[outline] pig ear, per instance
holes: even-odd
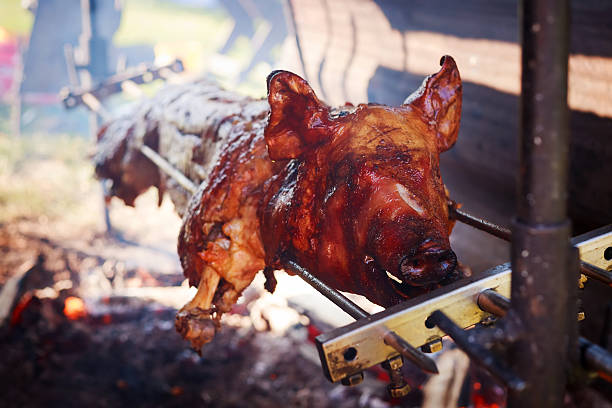
[[[312,89],[305,80],[294,74],[286,71],[274,71],[268,77],[267,83],[268,87],[268,100],[270,107],[269,120],[264,133],[270,158],[276,160],[297,158],[305,152],[329,140],[331,133],[329,129],[330,122],[329,115],[329,107],[319,100]]]
[[[438,148],[440,152],[446,151],[453,146],[457,139],[459,129],[462,100],[462,85],[458,69],[452,57],[446,55],[440,60],[441,69],[438,73],[428,76],[424,81],[420,88],[411,95],[404,101],[404,105],[420,108],[426,122],[435,129],[437,138]]]

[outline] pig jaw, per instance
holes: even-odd
[[[425,239],[417,249],[415,255],[405,255],[400,262],[398,271],[404,284],[416,286],[430,286],[448,278],[454,272],[457,265],[457,259],[455,253],[446,245],[442,242],[432,239]]]
[[[412,297],[416,288],[430,289],[453,274],[457,263],[455,254],[450,248],[449,241],[432,227],[432,221],[425,219],[420,220],[408,216],[389,220],[376,219],[372,222],[369,229],[370,240],[373,244],[367,250],[372,256],[378,270],[383,271],[397,292],[404,297]]]
[[[369,256],[376,267],[368,272],[390,282],[394,291],[405,297],[413,297],[419,289],[430,289],[453,274],[457,263],[456,257],[450,246],[448,236],[449,226],[446,198],[443,187],[437,178],[411,176],[413,172],[408,163],[395,164],[396,175],[392,175],[381,160],[376,167],[370,164],[377,161],[373,156],[368,160],[352,164],[355,173],[348,177],[353,188],[346,201],[358,205],[359,211],[353,224],[356,241],[362,245],[362,251]],[[411,153],[410,162],[423,161],[419,168],[424,169],[424,173],[430,172],[419,153]]]

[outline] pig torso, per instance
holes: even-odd
[[[282,71],[273,72],[268,78],[268,99],[270,110],[263,135],[252,133],[247,144],[244,134],[226,148],[208,182],[192,200],[179,239],[179,252],[186,276],[199,285],[197,296],[178,313],[176,327],[197,348],[213,337],[220,314],[228,310],[262,267],[271,289],[274,285],[273,270],[285,268],[288,261],[295,261],[332,287],[365,296],[374,303],[389,306],[427,290],[451,276],[456,266],[456,258],[450,247],[448,238],[452,225],[448,218],[448,197],[440,176],[439,154],[452,146],[457,137],[461,107],[461,82],[454,61],[449,57],[442,59],[440,72],[427,78],[421,87],[401,106],[363,105],[332,109],[320,101],[306,82],[296,75]],[[239,166],[230,170],[228,163],[235,163]]]
[[[116,129],[129,129],[122,138],[113,138],[115,148],[97,154],[97,174],[113,180],[114,192],[128,203],[152,184],[163,190],[174,182],[163,174],[149,183],[122,173],[135,170],[132,162],[144,160],[137,147],[140,142],[148,145],[190,178],[201,185],[186,208],[177,249],[186,278],[199,288],[194,298],[177,313],[176,328],[196,349],[212,339],[219,324],[221,314],[228,311],[261,268],[270,282],[274,282],[273,269],[283,269],[291,259],[336,289],[361,294],[377,304],[388,306],[429,289],[450,275],[457,261],[447,239],[453,224],[448,220],[447,195],[439,173],[439,154],[452,146],[456,140],[461,106],[461,82],[453,59],[448,57],[442,59],[442,70],[428,78],[402,106],[362,105],[332,109],[320,101],[303,78],[279,70],[268,77],[268,103],[232,96],[217,88],[187,89],[183,95],[195,94],[189,107],[173,94],[166,97],[169,107],[144,110],[141,119],[147,123],[139,137],[134,130],[140,126],[117,124]],[[175,186],[173,196],[182,213],[185,191]],[[175,132],[177,126],[186,132]]]

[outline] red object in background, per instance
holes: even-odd
[[[67,318],[71,320],[76,320],[80,318],[85,317],[87,314],[85,305],[82,299],[74,296],[70,296],[65,299],[64,313]]]
[[[2,99],[11,89],[13,85],[14,74],[14,70],[17,64],[18,52],[18,46],[17,39],[9,33],[4,28],[0,27],[0,99]]]
[[[22,313],[28,306],[31,302],[33,297],[31,293],[29,291],[23,295],[15,306],[12,312],[10,321],[10,325],[13,327],[17,325],[21,322],[22,318]]]
[[[476,367],[472,367],[470,377],[472,382],[471,387],[471,400],[473,408],[501,408],[506,406],[506,396],[505,389],[485,371]]]
[[[308,340],[313,343],[315,343],[315,339],[318,335],[322,333],[322,331],[312,324],[310,324],[307,326],[308,334]]]

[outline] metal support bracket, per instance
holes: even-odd
[[[490,289],[506,298],[510,298],[511,286],[511,265],[507,263],[488,270],[477,279],[459,281],[425,295],[410,300],[345,326],[332,330],[317,337],[316,342],[325,376],[332,382],[339,381],[398,355],[397,351],[380,340],[380,331],[384,328],[393,331],[415,347],[423,346],[436,342],[446,334],[438,328],[427,328],[425,322],[435,310],[440,310],[460,327],[464,329],[472,326],[493,315],[482,310],[478,303],[478,297],[481,292]],[[596,265],[586,264],[603,270],[612,266],[612,261],[605,261],[603,252],[612,245],[612,225],[586,235],[573,238],[572,243],[578,247],[582,257],[591,253],[589,260],[598,259]],[[601,254],[592,254],[595,247]]]
[[[325,375],[330,381],[335,382],[396,356],[397,352],[380,340],[380,331],[387,327],[416,347],[439,339],[446,334],[438,328],[426,328],[425,321],[436,310],[441,310],[461,327],[466,328],[479,322],[491,314],[481,310],[476,303],[477,295],[485,289],[494,289],[507,298],[510,294],[510,277],[511,273],[509,264],[504,264],[486,272],[484,277],[467,284],[461,281],[435,291],[428,296],[415,298],[353,323],[318,336],[316,342]],[[350,360],[345,356],[348,349],[355,349],[349,354]]]

